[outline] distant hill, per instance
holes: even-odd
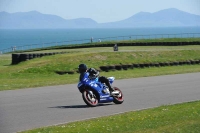
[[[124,27],[172,27],[191,26],[200,26],[200,16],[181,11],[177,9],[173,8],[168,9],[163,10],[153,13],[144,12],[140,12],[124,20],[116,22],[106,23],[102,24],[102,27],[108,27],[113,28]]]
[[[145,27],[171,27],[192,26],[200,26],[200,15],[196,15],[182,11],[179,10],[174,8],[170,8],[153,13],[144,12],[140,12],[132,16],[131,17],[120,21],[107,23],[98,23],[95,21],[89,18],[68,19],[64,19],[60,17],[55,15],[45,14],[40,13],[36,11],[24,12],[10,13],[4,12],[0,12],[0,29],[42,29],[46,28],[50,29],[61,28],[124,28]]]
[[[67,20],[55,15],[43,14],[36,11],[32,11],[28,12],[24,12],[12,13],[0,12],[0,28],[7,29],[7,28],[12,29],[43,29],[48,28],[52,29],[59,28],[84,28],[84,27],[88,28],[97,24],[98,23],[89,18],[83,18],[73,19]]]

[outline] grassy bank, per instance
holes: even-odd
[[[93,67],[100,70],[99,66],[112,65],[117,65],[139,63],[148,63],[165,62],[169,62],[191,60],[200,60],[200,45],[195,45],[193,46],[164,46],[138,47],[130,46],[132,47],[119,47],[119,52],[113,52],[112,48],[96,48],[74,49],[66,50],[67,54],[62,54],[38,58],[21,63],[17,65],[11,65],[11,55],[0,55],[0,74],[1,72],[0,81],[0,90],[7,90],[27,88],[33,87],[46,86],[57,85],[62,84],[77,83],[79,75],[77,73],[73,74],[61,75],[56,74],[55,71],[72,71],[76,72],[78,64],[83,63],[87,64],[89,67]],[[195,72],[200,72],[200,68],[199,65],[183,65],[185,66],[162,67],[158,68],[154,67],[142,69],[130,69],[126,70],[105,72],[101,72],[101,75],[110,76],[114,76],[118,79],[129,78],[134,78],[138,77],[160,75],[180,73]]]
[[[95,53],[93,52],[75,52],[69,53],[50,56],[46,56],[41,58],[37,58],[29,61],[23,62],[17,65],[11,65],[6,67],[8,68],[2,69],[0,71],[2,73],[6,73],[4,72],[13,73],[53,73],[57,70],[76,71],[77,69],[78,64],[83,63],[87,64],[89,67],[93,67],[99,70],[99,66],[110,65],[124,64],[143,63],[169,62],[179,61],[194,60],[199,60],[200,56],[200,51],[199,49],[179,50],[168,50],[164,51],[164,50],[157,51],[157,47],[153,47],[156,49],[153,51],[132,51],[131,52],[129,48],[126,48],[130,51],[123,51],[115,52],[109,51],[111,52],[103,52],[98,50],[102,50],[98,48],[94,48],[88,51],[95,51]],[[8,65],[11,63],[7,64]]]
[[[84,132],[91,133],[146,133],[199,133],[200,129],[200,101],[192,102],[180,104],[172,105],[167,105],[151,109],[144,110],[140,111],[129,112],[117,115],[110,116],[82,121],[69,123],[67,124],[61,125],[42,128],[23,132],[24,133],[47,133],[51,132],[54,133],[58,132],[63,133],[86,133]]]

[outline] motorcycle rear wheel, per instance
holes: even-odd
[[[97,106],[98,104],[98,100],[96,95],[95,94],[94,92],[91,96],[90,91],[92,90],[87,90],[87,89],[82,92],[82,97],[84,101],[88,106],[93,107]]]
[[[120,92],[119,95],[113,96],[114,100],[112,101],[116,104],[122,104],[124,101],[123,93],[122,92],[119,88],[115,87],[114,86],[114,90],[116,90]]]

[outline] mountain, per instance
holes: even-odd
[[[82,18],[67,20],[55,15],[43,14],[36,11],[32,11],[28,12],[24,12],[12,13],[0,12],[0,29],[4,28],[5,29],[41,29],[54,28],[52,29],[59,28],[77,28],[90,27],[95,25],[98,23],[93,20],[89,18]]]
[[[24,12],[10,13],[4,12],[0,12],[0,29],[42,29],[46,28],[50,29],[61,28],[124,28],[145,27],[170,27],[191,26],[200,26],[200,16],[189,13],[173,8],[169,8],[169,9],[162,10],[154,13],[142,12],[140,12],[132,16],[131,17],[120,21],[107,23],[98,23],[95,21],[89,18],[66,19],[64,19],[56,15],[44,14],[40,13],[36,11]]]
[[[191,14],[174,8],[172,8],[163,10],[153,13],[144,12],[140,12],[124,20],[116,22],[106,23],[102,24],[102,27],[119,28],[119,27],[123,28],[134,27],[172,27],[191,26],[200,26],[200,16],[198,15]]]

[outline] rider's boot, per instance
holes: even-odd
[[[111,88],[111,84],[110,84],[108,79],[104,81],[106,82],[105,83],[108,87],[111,95],[116,95],[116,92],[112,86]],[[118,92],[118,91],[117,90],[117,92]]]
[[[115,89],[111,87],[110,83],[107,83],[107,87],[108,86],[110,92],[113,92],[114,90]]]
[[[109,86],[108,85],[110,93],[113,97],[113,95],[118,95],[119,92],[115,90],[114,89],[113,87]]]

